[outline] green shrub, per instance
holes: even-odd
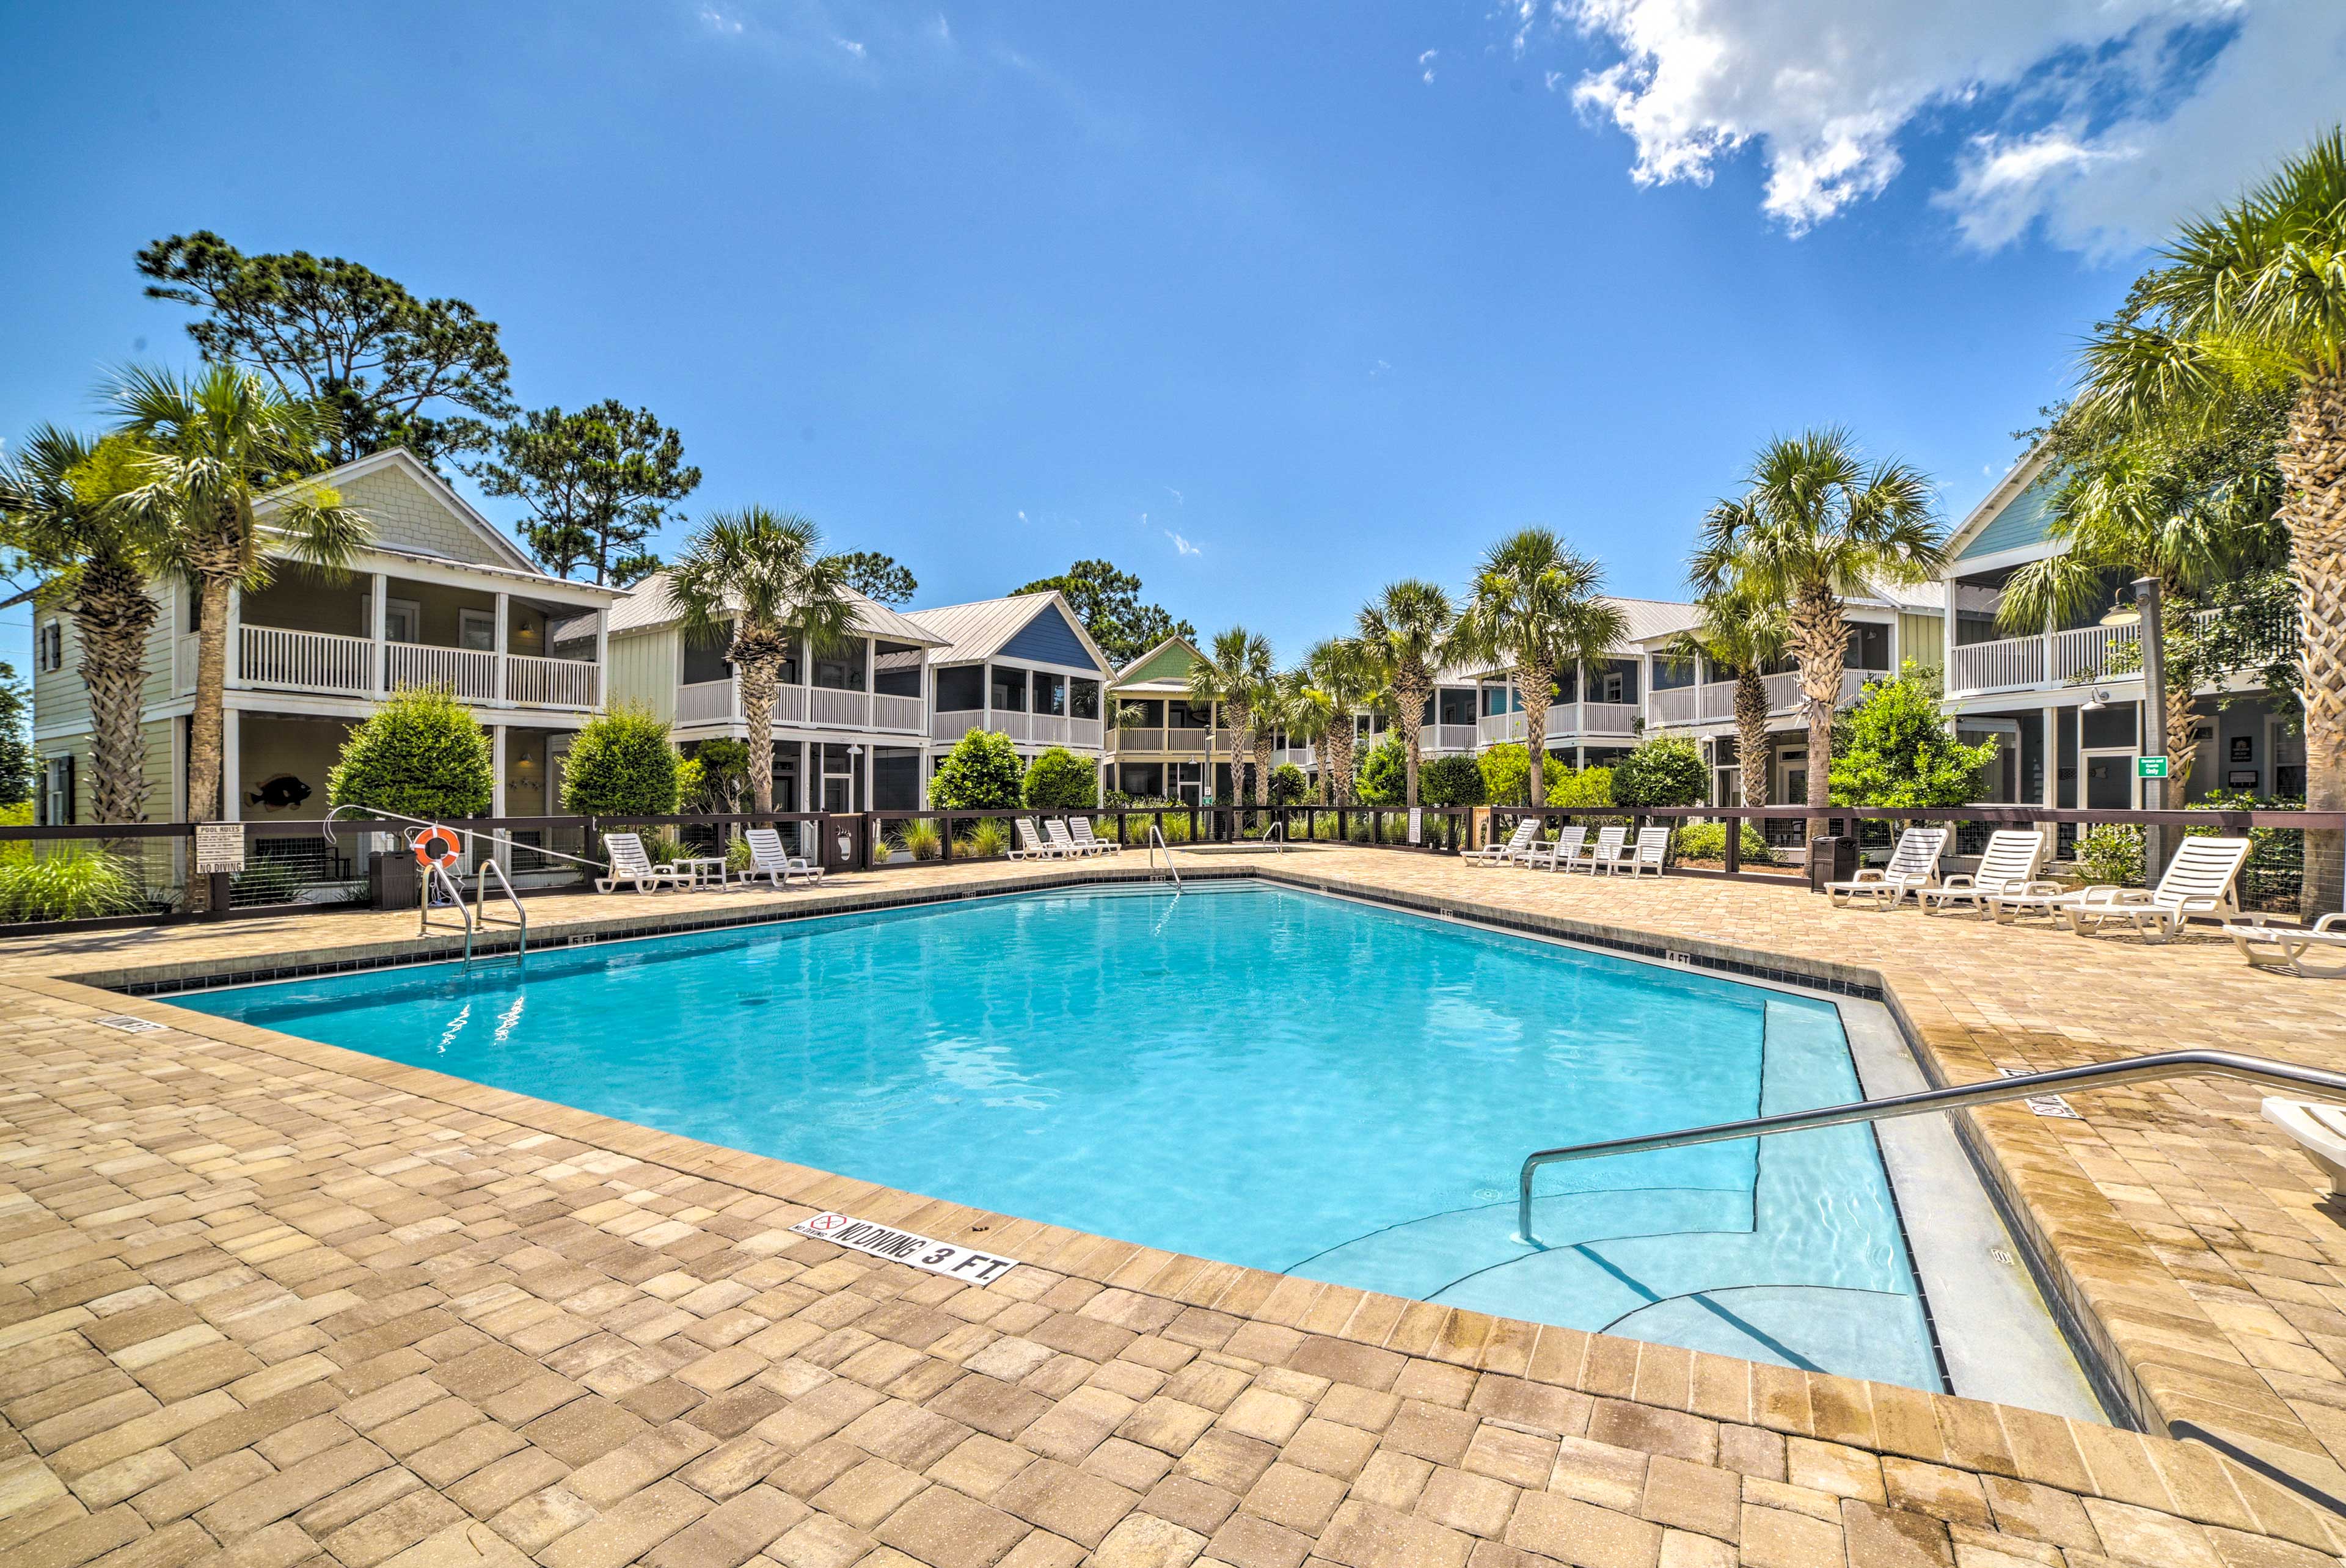
[[[2143,840],[2139,828],[2109,823],[2093,828],[2077,839],[2074,854],[2080,871],[2088,882],[2138,885],[2143,877]]]
[[[716,814],[734,814],[744,810],[749,800],[750,747],[743,741],[724,737],[699,741],[679,769],[679,802],[683,810]]]
[[[640,839],[648,857],[654,865],[665,865],[690,855],[699,859],[696,851],[687,846],[671,831],[662,830],[641,832]]]
[[[1494,806],[1521,806],[1529,805],[1529,752],[1522,742],[1508,742],[1491,747],[1474,759],[1484,780],[1484,802]],[[1570,770],[1552,754],[1543,759],[1543,785],[1545,802],[1556,805],[1556,791]]]
[[[1355,792],[1362,804],[1398,805],[1406,802],[1406,748],[1398,735],[1390,734],[1369,750],[1360,766]]]
[[[232,903],[239,906],[292,903],[297,901],[305,881],[297,866],[281,860],[249,860],[246,870],[231,878]]]
[[[1561,779],[1551,775],[1548,781],[1546,804],[1559,808],[1579,808],[1604,807],[1615,804],[1612,769],[1600,765],[1594,765],[1578,769],[1565,769]]]
[[[1726,842],[1726,825],[1722,823],[1696,823],[1676,829],[1673,843],[1676,856],[1682,860],[1724,861]],[[1740,835],[1740,858],[1746,865],[1773,864],[1774,855],[1758,824],[1745,821]]]
[[[1891,807],[1951,807],[1978,799],[1984,771],[1995,759],[1998,745],[1994,738],[1973,747],[1959,743],[1954,728],[1943,715],[1935,672],[1923,670],[1910,659],[1895,678],[1879,677],[1867,681],[1861,702],[1835,720],[1829,772],[1829,799],[1833,805]]]
[[[738,837],[729,840],[726,848],[725,860],[729,874],[736,874],[748,871],[755,859],[746,839]]]
[[[974,729],[963,737],[939,765],[930,785],[931,803],[940,809],[1007,809],[1020,807],[1025,769],[1007,735]]]
[[[1476,757],[1461,753],[1437,757],[1423,762],[1421,770],[1421,801],[1423,805],[1443,807],[1484,805],[1487,798],[1486,781]]]
[[[1301,769],[1292,764],[1281,764],[1271,772],[1269,789],[1270,804],[1276,806],[1290,806],[1302,802],[1309,789],[1309,782]]]
[[[910,853],[915,860],[929,860],[940,858],[943,849],[943,837],[937,821],[933,819],[915,818],[905,820],[896,839],[897,847]]]
[[[1684,807],[1703,803],[1708,793],[1710,770],[1698,744],[1688,737],[1667,732],[1647,736],[1629,755],[1614,763],[1610,783],[1612,803],[1627,807]]]
[[[974,858],[992,858],[1005,855],[1012,845],[1014,831],[1004,819],[986,818],[976,820],[968,833],[955,841],[955,855]]]
[[[1063,747],[1053,746],[1038,755],[1025,769],[1021,789],[1023,803],[1027,809],[1047,810],[1089,809],[1097,804],[1097,770],[1096,765],[1078,757]]]
[[[576,736],[564,769],[560,804],[570,814],[601,817],[663,816],[676,813],[678,805],[679,758],[669,741],[668,725],[646,708],[622,705],[590,720]]]
[[[468,818],[487,813],[494,800],[494,770],[489,737],[468,709],[445,688],[431,687],[397,691],[352,732],[327,779],[330,802],[334,806],[352,805],[434,820]]]
[[[143,912],[148,903],[139,883],[124,860],[93,846],[66,840],[0,865],[0,921],[14,922],[98,918]]]

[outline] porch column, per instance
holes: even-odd
[[[1585,744],[1576,744],[1575,749],[1575,764],[1576,771],[1586,767]],[[1535,765],[1544,767],[1544,760],[1535,759]]]
[[[221,805],[220,820],[224,821],[241,820],[240,710],[230,706],[223,714]]]
[[[501,590],[495,596],[495,619],[493,647],[495,664],[493,694],[496,701],[503,703],[508,698],[507,665],[509,596]],[[503,815],[502,800],[500,797],[497,814]],[[502,752],[498,767],[502,768]]]
[[[609,604],[606,603],[595,612],[597,620],[596,645],[596,708],[600,708],[607,700],[607,659]]]
[[[2040,789],[2042,805],[2049,809],[2057,808],[2057,784],[2059,752],[2059,708],[2047,705],[2041,708],[2043,774]]]
[[[233,689],[240,686],[241,655],[241,588],[231,586],[229,594],[224,632],[224,687]]]
[[[372,644],[371,654],[373,666],[372,686],[377,696],[387,695],[388,657],[387,653],[387,576],[380,572],[372,575],[370,636]]]
[[[500,818],[506,816],[507,728],[501,724],[490,727],[493,759],[493,792],[490,815]]]

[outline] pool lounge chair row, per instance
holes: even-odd
[[[1122,845],[1096,837],[1088,818],[1045,819],[1043,834],[1037,832],[1034,820],[1023,816],[1015,820],[1018,845],[1008,852],[1011,859],[1073,859],[1120,852]]]
[[[1593,844],[1588,842],[1586,826],[1576,825],[1563,827],[1555,841],[1542,841],[1536,818],[1520,820],[1508,840],[1462,853],[1462,860],[1469,864],[1519,867],[1530,870],[1596,871],[1663,874],[1671,832],[1668,827],[1641,828],[1634,843],[1627,840],[1627,829],[1618,826],[1602,828]]]
[[[2078,890],[2038,879],[2050,850],[2049,835],[2039,830],[1999,830],[1993,833],[1976,871],[1939,879],[1937,868],[1949,837],[1947,829],[1917,827],[1903,831],[1887,866],[1862,871],[1851,880],[1828,883],[1827,891],[1835,904],[1869,903],[1881,910],[1893,907],[1910,894],[1927,913],[1966,905],[2006,924],[2031,913],[2064,919],[2078,933],[2119,924],[2157,942],[2173,938],[2194,917],[2218,918],[2250,962],[2293,965],[2310,946],[2346,946],[2346,931],[2331,932],[2338,916],[2326,916],[2310,930],[2268,927],[2262,916],[2243,917],[2238,904],[2238,882],[2252,845],[2247,838],[2186,836],[2153,889],[2092,886]]]
[[[594,880],[597,892],[611,892],[625,885],[634,891],[648,892],[666,888],[690,890],[706,885],[700,872],[694,868],[653,864],[638,833],[614,831],[603,835],[609,860],[608,875]],[[762,879],[776,886],[821,881],[824,869],[784,850],[778,829],[750,829],[743,835],[750,855],[750,865],[735,875],[742,885]]]

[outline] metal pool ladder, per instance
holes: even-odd
[[[1991,1081],[1664,1133],[1593,1142],[1538,1151],[1526,1157],[1520,1169],[1517,1240],[1537,1247],[1531,1226],[1534,1173],[1544,1165],[1632,1154],[1938,1112],[2033,1097],[2070,1085],[2096,1089],[2149,1080],[2199,1076],[2227,1077],[2274,1087],[2312,1089],[2346,1100],[2346,1075],[2229,1053],[2197,1050],[2150,1054]]]
[[[1181,886],[1181,881],[1168,844],[1162,834],[1160,825],[1152,820],[1148,831],[1148,867],[1153,872],[1157,854],[1159,849],[1163,850],[1167,867],[1177,890]]]

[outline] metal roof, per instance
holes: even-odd
[[[681,621],[682,616],[668,591],[669,573],[664,569],[647,578],[610,610],[610,631],[613,636],[665,626]],[[900,612],[851,590],[855,606],[854,629],[863,635],[888,640],[931,646],[940,641],[936,635]]]
[[[1054,590],[912,611],[907,617],[923,628],[929,641],[941,645],[933,648],[930,657],[933,664],[974,662],[994,656],[1048,605],[1056,605],[1093,657],[1101,673],[1113,675],[1114,664],[1102,654],[1062,595]]]

